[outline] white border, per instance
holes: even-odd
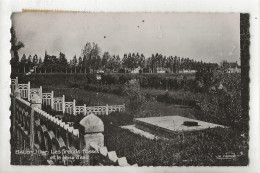
[[[26,172],[30,171],[55,172],[59,171],[66,172],[76,171],[93,172],[113,171],[120,172],[124,171],[129,172],[135,171],[152,172],[170,172],[172,171],[183,172],[257,172],[260,170],[259,147],[259,127],[260,123],[259,118],[259,53],[259,0],[73,0],[16,0],[0,0],[0,36],[1,40],[0,45],[0,82],[1,80],[0,93],[1,116],[0,125],[0,172]],[[251,32],[250,53],[251,57],[250,62],[250,148],[249,152],[250,160],[250,165],[247,167],[176,167],[154,167],[132,168],[95,167],[59,167],[55,166],[51,167],[39,166],[10,166],[10,144],[9,142],[10,136],[9,130],[10,126],[9,113],[10,98],[9,100],[10,70],[9,62],[10,58],[10,32],[11,22],[10,17],[12,12],[20,11],[23,9],[38,9],[59,10],[80,11],[103,12],[235,12],[250,13],[250,34]]]

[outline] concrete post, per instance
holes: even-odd
[[[63,95],[62,104],[62,110],[64,114],[65,112],[65,95]]]
[[[15,89],[18,88],[18,77],[16,77],[15,84]]]
[[[42,86],[40,86],[40,97],[41,99],[40,100],[42,105]]]
[[[86,115],[86,104],[84,104],[84,115]]]
[[[73,115],[76,115],[76,100],[74,98],[73,103]]]
[[[42,109],[42,99],[41,86],[38,93],[40,94],[35,94],[37,93],[32,94],[31,98],[29,99],[31,99],[30,103],[31,101],[31,107],[34,108]]]
[[[104,129],[104,125],[101,119],[96,116],[97,115],[91,114],[89,115],[84,117],[80,122],[80,124],[82,127],[80,130],[81,137],[84,137],[84,139],[80,139],[84,141],[84,144],[80,149],[85,152],[83,152],[83,156],[87,159],[83,160],[83,165],[91,165],[91,161],[90,154],[92,152],[88,152],[91,150],[90,145],[91,143],[95,143],[97,145],[101,147],[104,146],[104,134],[103,136]]]
[[[54,109],[54,93],[55,92],[51,91],[51,108]]]
[[[30,135],[29,133],[30,139],[30,148],[33,152],[34,148],[34,138],[35,134],[34,125],[34,108],[33,110],[34,104],[32,104],[31,107],[30,122]]]
[[[66,132],[66,139],[65,143],[66,141],[66,146],[69,147],[70,147],[69,136],[69,134],[67,130]]]
[[[13,130],[12,128],[13,132],[12,130],[13,137],[15,136],[16,132],[16,98],[19,97],[20,99],[20,91],[17,86],[16,88],[15,86],[15,89],[14,94],[12,100],[13,98],[12,102],[13,100],[12,115],[12,126]]]
[[[28,95],[27,98],[28,96],[28,101],[30,101],[30,80],[28,83]]]
[[[15,92],[16,88],[18,88],[18,77],[15,78],[15,83],[13,93]]]

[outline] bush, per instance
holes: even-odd
[[[118,157],[126,157],[130,164],[134,164],[136,163],[140,166],[189,166],[246,166],[248,163],[248,147],[243,145],[243,139],[236,132],[229,129],[210,129],[204,132],[204,135],[188,135],[183,139],[178,138],[163,140],[165,139],[149,139],[133,133],[128,130],[119,127],[112,124],[105,131],[105,144],[110,152],[114,150],[117,152]],[[221,156],[230,153],[234,153],[238,158],[227,160],[217,159],[217,156]]]
[[[121,126],[126,125],[133,124],[133,116],[130,114],[126,112],[112,112],[111,114],[107,115],[100,115],[98,116],[102,119],[103,123],[104,121],[105,129],[108,129],[112,126],[110,125],[117,126]]]

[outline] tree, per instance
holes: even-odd
[[[82,67],[84,68],[84,73],[86,73],[87,65],[87,59],[85,55],[83,57]]]
[[[84,63],[84,68],[88,68],[90,71],[94,72],[98,69],[101,68],[101,60],[100,53],[101,51],[99,47],[98,48],[98,44],[94,43],[92,45],[88,41],[82,50],[82,54]]]
[[[113,71],[116,70],[114,71],[118,71],[121,66],[120,58],[119,55],[115,56],[114,54],[112,57],[110,56],[107,62],[106,68]]]
[[[118,71],[121,67],[121,60],[118,54],[115,58],[114,63],[114,67],[117,72],[118,72]]]
[[[126,69],[128,68],[128,57],[126,53],[125,53],[123,58],[122,61],[122,65],[125,70],[124,70],[126,73]]]
[[[135,78],[134,80],[130,80],[129,82],[125,84],[123,92],[123,94],[127,104],[127,107],[129,111],[132,115],[136,115],[140,113],[142,108],[142,105],[145,101],[145,97],[141,90],[139,83]]]
[[[40,74],[41,73],[41,69],[43,65],[43,62],[41,57],[39,57],[39,61],[38,66],[40,70]]]
[[[26,69],[25,71],[27,65],[27,61],[26,56],[24,53],[23,55],[20,62],[22,67],[23,67],[23,73],[26,73]]]
[[[106,69],[108,65],[108,60],[109,62],[110,58],[109,52],[104,52],[101,63],[101,67],[105,70]]]
[[[100,47],[99,49],[98,44],[94,43],[93,42],[92,47],[90,54],[90,65],[93,72],[93,73],[100,68],[101,64],[100,51],[101,53]]]
[[[33,66],[37,66],[38,64],[38,60],[39,62],[38,57],[36,54],[33,56],[33,58],[32,62]]]
[[[139,80],[133,79],[124,85],[124,88],[123,93],[126,104],[127,109],[131,115],[132,115],[135,117],[142,117],[153,116],[157,115],[158,117],[158,109],[151,109],[151,107],[155,107],[155,103],[156,103],[155,99],[153,97],[147,98],[146,98],[145,94],[141,89]]]
[[[141,56],[138,60],[138,67],[139,65],[142,70],[142,74],[143,72],[144,67],[145,69],[145,58],[143,54],[141,54]]]
[[[58,59],[57,69],[60,69],[58,70],[63,71],[65,69],[67,69],[68,63],[66,57],[64,53],[60,52]]]
[[[11,41],[10,39],[11,45],[11,56],[12,54],[10,63],[11,65],[12,71],[16,69],[18,69],[19,62],[19,58],[18,51],[25,46],[22,42],[19,41],[18,43],[17,40],[16,33],[13,27],[12,26],[10,30],[11,34]]]
[[[128,69],[132,70],[138,67],[138,61],[135,54],[133,52],[132,56],[130,52],[127,57],[125,54],[123,60],[122,58],[122,63],[123,67],[127,68]]]
[[[90,69],[90,60],[92,47],[91,43],[87,42],[83,49],[82,50],[83,61],[83,65],[85,69],[85,73],[86,71],[86,69]]]
[[[223,72],[210,72],[206,71],[205,73],[209,73],[211,77],[210,81],[208,84],[208,89],[212,87],[216,88],[214,91],[208,90],[208,96],[203,99],[198,99],[197,102],[198,105],[204,113],[202,118],[203,120],[227,126],[231,126],[232,128],[236,128],[235,131],[244,131],[244,132],[248,130],[248,117],[242,115],[241,92],[241,77],[238,75],[227,75]],[[221,83],[223,87],[219,87]],[[207,77],[207,74],[203,75]]]
[[[75,74],[76,73],[77,61],[76,55],[75,55],[72,60],[72,66],[75,70]]]
[[[81,56],[79,56],[78,61],[78,66],[80,70],[80,74],[83,66],[83,60]]]
[[[29,69],[30,70],[33,65],[32,58],[32,56],[30,54],[27,59],[28,70]]]
[[[48,68],[49,69],[50,69],[51,74],[53,71],[53,69],[57,69],[58,64],[59,65],[58,61],[59,62],[58,58],[56,56],[52,55],[48,55],[47,52],[48,51],[45,51],[44,62],[43,61],[43,66],[45,69],[45,74]]]

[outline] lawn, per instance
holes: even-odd
[[[99,92],[98,93],[93,91],[87,91],[83,89],[75,89],[71,88],[61,89],[54,89],[53,87],[54,94],[56,97],[60,96],[65,95],[66,101],[71,101],[76,98],[76,105],[81,105],[86,104],[87,106],[104,105],[108,104],[109,105],[120,105],[124,103],[125,103],[124,97],[116,95],[107,93]],[[153,110],[157,110],[156,111],[158,114],[155,116],[163,116],[178,115],[191,118],[196,118],[195,113],[196,112],[198,111],[193,108],[189,107],[182,107],[178,105],[168,104],[169,103],[156,102],[154,106],[149,109]],[[49,88],[47,90],[49,91],[53,88]]]

